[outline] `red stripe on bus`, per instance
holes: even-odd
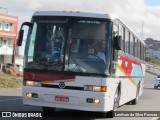
[[[119,60],[123,60],[122,61],[121,67],[127,75],[131,75],[133,69],[132,65],[135,64],[135,65],[139,65],[141,68],[142,69],[141,63],[131,59],[127,58],[123,56],[119,56]],[[126,64],[127,62],[127,66]]]
[[[52,80],[60,80],[71,79],[75,79],[75,75],[67,75],[63,73],[45,73],[31,72],[25,72],[24,70],[24,80],[34,80],[39,81],[43,81],[47,80],[45,81]]]

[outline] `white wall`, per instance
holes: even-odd
[[[12,63],[12,55],[4,55],[4,63]]]
[[[19,58],[15,58],[15,64],[18,64],[23,66],[23,58],[17,57]]]

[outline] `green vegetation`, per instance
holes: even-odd
[[[146,56],[146,61],[151,63],[158,64],[160,65],[160,60],[155,58],[151,56]]]
[[[22,77],[16,77],[11,75],[5,74],[1,72],[0,73],[0,88],[18,88],[22,86]]]

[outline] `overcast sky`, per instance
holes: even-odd
[[[21,24],[21,23],[25,21],[30,21],[30,19],[34,12],[38,10],[68,10],[92,12],[100,13],[104,14],[106,13],[110,14],[114,14],[121,18],[135,33],[139,35],[139,37],[142,37],[142,21],[144,24],[143,31],[144,31],[143,35],[143,39],[150,38],[157,39],[155,40],[160,40],[160,0],[0,0],[0,7],[2,7],[7,8],[8,12],[9,16],[10,15],[18,16],[19,20],[19,28]],[[6,13],[7,11],[4,9],[0,9],[0,13]]]

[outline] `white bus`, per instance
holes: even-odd
[[[119,106],[129,102],[133,104],[137,104],[138,97],[142,94],[145,70],[144,57],[145,59],[145,44],[128,26],[118,19],[112,19],[108,14],[99,14],[78,12],[54,11],[39,11],[34,14],[30,22],[24,22],[21,27],[18,40],[16,45],[20,46],[22,42],[24,32],[23,27],[25,25],[29,27],[27,40],[25,48],[24,63],[23,92],[23,105],[43,106],[44,112],[53,111],[57,108],[71,109],[76,110],[100,112],[108,113],[112,116]]]

